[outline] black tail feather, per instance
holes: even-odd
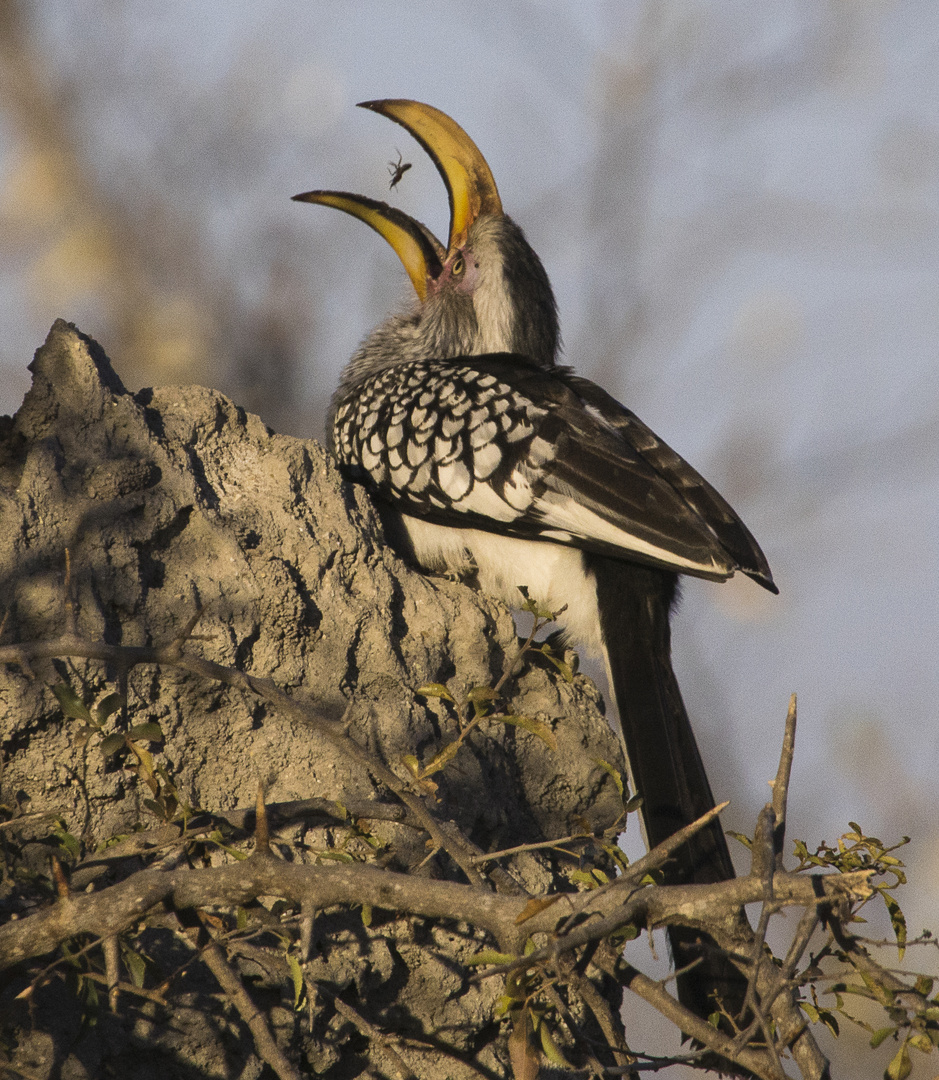
[[[625,753],[635,791],[643,797],[642,818],[648,844],[651,848],[716,805],[671,664],[669,614],[676,595],[677,575],[671,572],[592,555],[589,563],[596,577],[601,627],[611,685],[620,720]],[[738,970],[718,953],[715,943],[697,929],[673,926],[667,930],[677,971],[697,961],[694,967],[677,978],[678,1000],[703,1019],[716,1010],[718,1000],[732,1016],[742,1011],[747,982]],[[663,869],[666,884],[710,883],[732,879],[735,875],[724,833],[715,819],[678,852]]]

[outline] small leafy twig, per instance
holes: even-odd
[[[553,750],[558,749],[553,733],[546,725],[530,718],[513,714],[489,713],[488,703],[498,700],[506,683],[516,671],[526,653],[532,650],[534,640],[538,633],[562,614],[566,606],[553,613],[542,608],[529,598],[526,587],[518,586],[526,599],[522,609],[534,615],[533,625],[527,637],[515,650],[494,686],[475,686],[467,693],[463,702],[458,701],[443,683],[424,684],[415,691],[423,696],[447,701],[453,705],[460,730],[456,739],[443,746],[423,767],[414,755],[406,755],[403,760],[414,779],[432,795],[437,786],[429,778],[444,768],[456,755],[470,734],[486,719],[523,727],[539,737]],[[570,682],[572,675],[567,665],[552,656],[548,644],[536,652],[547,656]],[[471,707],[472,717],[466,715]]]

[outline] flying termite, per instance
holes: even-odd
[[[389,190],[394,189],[401,180],[405,172],[412,167],[411,162],[403,162],[401,152],[395,148],[398,155],[398,162],[388,161],[388,169],[391,179]]]

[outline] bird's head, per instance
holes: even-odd
[[[382,202],[343,192],[313,191],[297,195],[293,199],[331,206],[355,216],[379,232],[399,255],[417,294],[417,306],[406,315],[395,316],[372,333],[354,358],[364,370],[423,357],[445,358],[500,352],[519,353],[546,367],[554,366],[560,342],[555,300],[543,265],[519,228],[505,213],[490,168],[472,140],[449,116],[430,106],[401,98],[361,103],[404,126],[431,157],[447,188],[451,210],[449,240],[446,248],[421,222]]]

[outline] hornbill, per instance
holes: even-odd
[[[776,593],[769,566],[757,543],[726,500],[636,416],[596,385],[558,364],[560,340],[555,299],[544,267],[517,224],[504,211],[492,173],[478,148],[452,119],[435,108],[407,99],[362,103],[406,128],[431,157],[448,190],[452,220],[446,248],[423,224],[384,203],[340,191],[310,191],[293,198],[343,209],[378,231],[399,255],[418,297],[415,306],[386,320],[366,337],[345,369],[331,406],[328,428],[333,450],[349,475],[364,481],[397,522],[399,540],[422,568],[473,577],[481,590],[517,608],[523,602],[519,587],[560,616],[568,639],[604,655],[633,790],[643,797],[642,816],[648,845],[657,844],[713,807],[713,796],[671,665],[669,620],[681,573],[722,582],[739,570]],[[731,1010],[742,1005],[742,976],[689,928],[672,927],[670,937],[677,969],[700,961],[678,978],[679,1000],[704,1017],[716,1008],[715,994]],[[735,876],[726,841],[717,821],[694,837],[663,870],[666,883],[716,882]]]

